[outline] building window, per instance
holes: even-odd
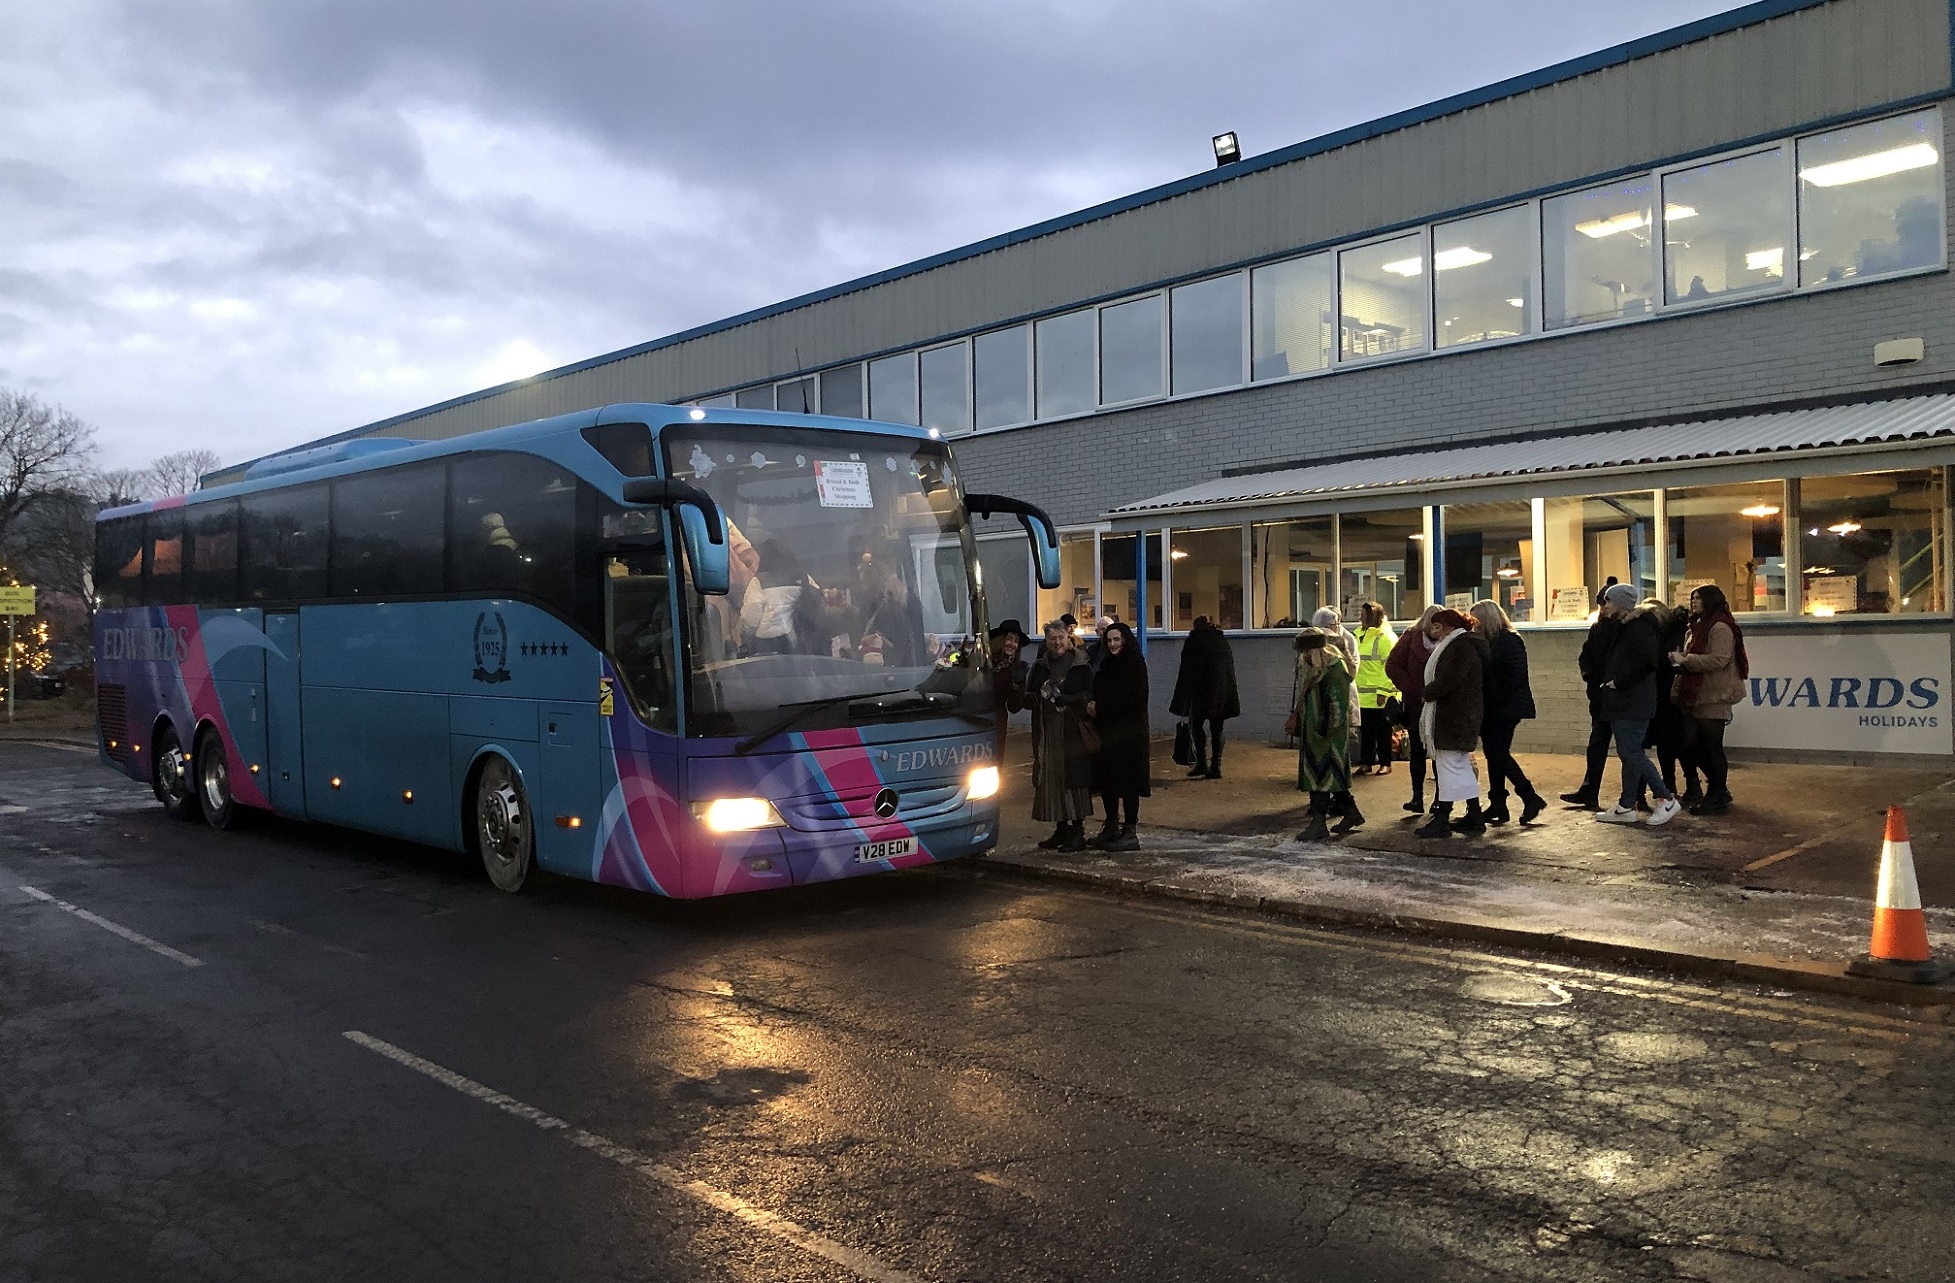
[[[1786,502],[1783,482],[1770,481],[1665,490],[1667,603],[1684,603],[1695,588],[1709,584],[1722,588],[1736,612],[1769,612],[1786,610],[1784,506]]]
[[[1243,277],[1237,274],[1174,288],[1170,296],[1171,346],[1171,389],[1177,395],[1239,384],[1242,380],[1243,323],[1242,306]]]
[[[1340,252],[1339,257],[1341,316],[1341,355],[1344,360],[1359,360],[1418,350],[1424,348],[1426,303],[1424,234],[1419,233]]]
[[[974,343],[974,375],[977,428],[988,429],[1030,420],[1030,326],[1022,325],[978,336]]]
[[[1666,271],[1666,299],[1673,303],[1715,299],[1784,288],[1791,219],[1790,195],[1784,173],[1785,149],[1780,147],[1667,174],[1662,178]]]
[[[962,342],[923,351],[920,356],[921,374],[921,424],[949,435],[965,433],[970,430],[970,412],[966,349]]]
[[[735,394],[735,402],[738,408],[752,410],[771,410],[775,409],[774,391],[771,385],[742,389]]]
[[[1112,404],[1160,396],[1163,388],[1162,353],[1162,299],[1157,295],[1100,309],[1100,349],[1101,403]]]
[[[1095,313],[1088,309],[1042,320],[1035,325],[1037,416],[1044,419],[1087,412],[1096,406],[1094,371]]]
[[[1414,620],[1427,606],[1423,572],[1424,510],[1413,508],[1340,515],[1339,521],[1339,601],[1377,600],[1393,621]]]
[[[1245,626],[1243,565],[1245,527],[1233,526],[1217,529],[1172,531],[1170,549],[1173,602],[1172,630],[1188,630],[1198,617],[1206,617],[1219,628],[1237,630]]]
[[[779,383],[775,389],[775,406],[779,411],[800,413],[815,413],[819,408],[816,380],[811,377]]]
[[[1263,380],[1329,368],[1334,340],[1331,259],[1326,253],[1255,268],[1251,274],[1252,318],[1252,379]]]
[[[1634,179],[1550,198],[1542,202],[1544,261],[1545,325],[1550,329],[1646,315],[1652,312],[1657,291],[1652,219],[1653,177],[1644,175]]]
[[[861,364],[854,364],[822,372],[819,377],[820,385],[820,406],[822,414],[854,418],[865,417]]]
[[[914,425],[918,423],[916,357],[914,353],[905,353],[869,362],[870,418],[882,421]]]
[[[1800,285],[1809,286],[1937,266],[1941,263],[1944,189],[1940,161],[1942,134],[1939,111],[1929,110],[1801,139],[1797,145],[1799,177]]]
[[[1088,531],[1060,534],[1061,581],[1058,589],[1040,589],[1037,594],[1039,619],[1037,625],[1027,622],[1027,631],[1035,636],[1045,623],[1056,621],[1062,614],[1071,614],[1081,625],[1090,629],[1097,616],[1097,598],[1096,533]]]
[[[1586,497],[1554,498],[1543,500],[1542,560],[1545,573],[1545,600],[1535,619],[1551,622],[1579,622],[1587,620],[1603,587],[1611,581],[1632,585],[1640,599],[1660,593],[1654,557],[1655,503],[1653,491]]]
[[[701,407],[714,408],[734,408],[736,404],[735,396],[730,393],[702,399],[698,403]]]
[[[1101,606],[1103,613],[1134,626],[1140,617],[1140,587],[1137,558],[1140,547],[1139,535],[1103,535],[1100,544],[1101,572]],[[1161,629],[1163,616],[1161,547],[1159,534],[1148,534],[1146,538],[1146,593],[1147,627]]]
[[[1537,618],[1532,593],[1534,578],[1533,504],[1526,499],[1463,505],[1449,505],[1443,509],[1444,605],[1463,611],[1477,600],[1495,600],[1515,622],[1532,622]]]
[[[1808,615],[1934,613],[1946,610],[1947,507],[1942,468],[1807,479],[1799,481],[1803,610]]]
[[[1307,625],[1318,608],[1336,604],[1336,517],[1325,516],[1281,522],[1253,524],[1250,537],[1253,592],[1252,620],[1255,628],[1289,628]]]
[[[1445,347],[1523,335],[1536,329],[1535,274],[1536,239],[1531,208],[1520,206],[1436,226],[1433,233],[1434,346]]]

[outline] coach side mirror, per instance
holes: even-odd
[[[1036,581],[1042,590],[1053,590],[1061,585],[1061,562],[1056,527],[1047,513],[1037,506],[1024,501],[1000,495],[982,494],[966,494],[965,499],[967,512],[972,516],[988,517],[996,513],[1009,513],[1017,516],[1024,527],[1032,545]]]
[[[662,478],[642,477],[625,480],[622,493],[626,503],[672,508],[677,516],[695,589],[705,595],[726,595],[730,590],[730,553],[724,517],[718,505],[707,492],[686,483]]]

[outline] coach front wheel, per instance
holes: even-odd
[[[152,768],[152,787],[156,797],[172,818],[188,821],[198,817],[198,801],[192,785],[190,763],[173,730],[164,727],[158,731],[153,745]]]
[[[195,759],[195,768],[198,799],[206,822],[213,828],[222,830],[231,828],[237,821],[237,812],[228,780],[228,759],[221,738],[213,731],[207,730],[199,737]]]
[[[530,872],[534,848],[534,833],[526,797],[514,770],[503,758],[492,758],[482,767],[475,790],[474,807],[476,845],[489,880],[499,889],[510,892],[521,890]]]

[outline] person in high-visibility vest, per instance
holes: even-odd
[[[1398,639],[1387,624],[1384,608],[1376,602],[1368,601],[1361,603],[1361,624],[1355,635],[1357,665],[1356,682],[1360,708],[1361,730],[1357,774],[1390,773],[1392,762],[1392,725],[1387,703],[1396,702],[1396,686],[1386,672],[1386,661]]]

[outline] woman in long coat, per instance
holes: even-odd
[[[1415,815],[1425,812],[1425,786],[1428,762],[1427,750],[1420,727],[1423,704],[1424,667],[1432,645],[1427,630],[1439,607],[1427,605],[1415,626],[1399,636],[1386,661],[1387,674],[1400,692],[1402,705],[1401,718],[1408,731],[1408,764],[1410,768],[1412,793],[1403,809]]]
[[[1469,607],[1480,634],[1488,641],[1490,654],[1485,673],[1483,718],[1481,737],[1487,760],[1489,805],[1484,815],[1487,824],[1505,824],[1511,819],[1508,803],[1510,781],[1522,803],[1521,824],[1533,824],[1547,806],[1513,756],[1512,744],[1520,722],[1536,718],[1536,707],[1531,688],[1526,647],[1501,605],[1490,599],[1482,599]]]
[[[1189,720],[1195,758],[1189,777],[1220,778],[1225,721],[1242,714],[1231,645],[1223,632],[1205,616],[1198,616],[1183,644],[1177,677],[1169,708],[1171,715]],[[1208,749],[1212,739],[1212,758]]]
[[[1129,625],[1115,620],[1105,630],[1099,667],[1094,677],[1088,711],[1101,744],[1093,760],[1093,787],[1103,801],[1105,826],[1091,844],[1109,851],[1137,850],[1140,844],[1137,834],[1139,799],[1150,795],[1149,731],[1148,719],[1149,687],[1147,664]]]
[[[1331,835],[1327,817],[1334,811],[1340,816],[1336,832],[1345,833],[1365,823],[1350,792],[1350,695],[1352,678],[1343,649],[1333,643],[1328,632],[1314,626],[1303,629],[1296,638],[1296,697],[1286,730],[1299,740],[1298,789],[1310,794],[1310,822],[1298,836],[1299,841],[1319,841]]]
[[[1044,645],[1026,681],[1033,719],[1034,777],[1033,819],[1056,824],[1053,833],[1038,846],[1070,853],[1087,849],[1083,828],[1092,811],[1092,765],[1081,728],[1092,693],[1092,673],[1088,662],[1075,645],[1071,630],[1055,620],[1044,627]]]
[[[1434,646],[1425,664],[1422,721],[1422,731],[1436,766],[1438,802],[1429,821],[1415,831],[1421,837],[1447,836],[1450,832],[1483,833],[1485,822],[1479,799],[1479,787],[1472,756],[1480,738],[1485,706],[1485,671],[1491,654],[1487,641],[1474,630],[1472,620],[1449,607],[1435,613],[1427,629]],[[1451,816],[1454,802],[1466,801],[1466,813],[1456,821]]]

